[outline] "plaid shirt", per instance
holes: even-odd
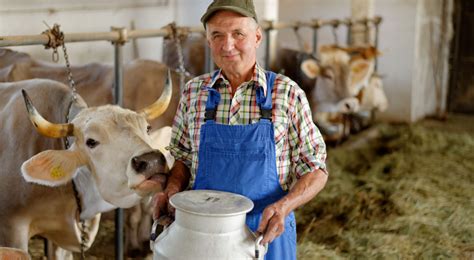
[[[190,168],[191,176],[191,185],[193,185],[198,165],[198,156],[201,126],[205,123],[204,118],[206,103],[208,95],[208,88],[212,87],[217,82],[217,88],[221,95],[221,99],[217,109],[216,118],[216,123],[234,125],[239,125],[255,123],[260,119],[260,109],[256,102],[256,88],[263,87],[265,95],[267,91],[265,72],[257,63],[254,69],[254,74],[251,80],[240,85],[232,97],[230,84],[220,70],[212,83],[212,74],[206,74],[189,81],[183,91],[174,121],[171,142],[168,148],[176,160],[180,160]],[[283,190],[288,190],[299,177],[320,168],[325,172],[326,147],[320,132],[313,122],[310,108],[304,92],[297,84],[287,77],[277,74],[272,93],[273,106],[272,113],[272,121],[274,125],[276,152],[276,164],[280,183]]]

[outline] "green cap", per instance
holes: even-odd
[[[218,11],[226,10],[228,11],[232,11],[247,17],[252,17],[256,21],[258,21],[253,2],[253,0],[214,0],[209,6],[205,14],[201,17],[201,21],[206,28],[206,22]]]

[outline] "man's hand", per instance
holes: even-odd
[[[170,192],[169,190],[165,190],[165,191],[157,193],[153,196],[153,219],[158,221],[158,224],[163,226],[167,226],[173,222],[174,220],[174,216],[175,210],[169,203],[169,198],[177,192]]]
[[[266,207],[262,214],[262,218],[256,233],[260,233],[264,235],[264,237],[261,244],[270,243],[285,231],[285,217],[290,214],[291,211],[304,204],[313,198],[322,190],[325,185],[327,180],[327,176],[326,172],[318,169],[302,176],[291,189],[288,194],[278,201]]]
[[[172,169],[171,170],[171,174],[168,179],[166,187],[163,192],[156,193],[153,197],[152,204],[153,202],[153,219],[158,221],[159,224],[165,226],[169,225],[170,223],[174,221],[174,214],[175,210],[169,203],[169,199],[175,194],[183,190],[187,187],[190,178],[189,169],[180,161],[176,161]]]
[[[282,234],[285,230],[285,218],[289,213],[284,210],[284,207],[280,206],[279,202],[267,206],[263,212],[261,221],[257,230],[257,233],[263,234],[263,239],[260,244],[270,243],[276,238]]]

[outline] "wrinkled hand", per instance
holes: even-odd
[[[178,191],[171,191],[166,189],[162,192],[157,192],[153,197],[153,219],[158,221],[158,224],[163,226],[167,226],[173,222],[174,220],[174,216],[175,210],[171,205],[169,202],[169,198],[174,195]]]
[[[261,220],[258,228],[256,233],[263,234],[263,239],[260,244],[270,243],[276,238],[282,234],[285,230],[285,219],[287,214],[282,207],[275,203],[270,205],[263,211]]]

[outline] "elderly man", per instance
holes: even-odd
[[[183,91],[174,122],[170,150],[176,161],[164,192],[155,195],[154,219],[162,217],[174,210],[167,204],[170,196],[187,188],[219,190],[241,194],[251,199],[256,207],[247,214],[246,223],[252,230],[264,235],[262,243],[270,243],[265,259],[296,259],[296,228],[293,210],[315,197],[325,186],[327,179],[325,145],[319,131],[312,121],[311,111],[304,93],[297,84],[287,77],[263,70],[256,62],[256,52],[263,39],[252,0],[214,0],[200,20],[204,25],[214,61],[220,69],[189,81]]]

